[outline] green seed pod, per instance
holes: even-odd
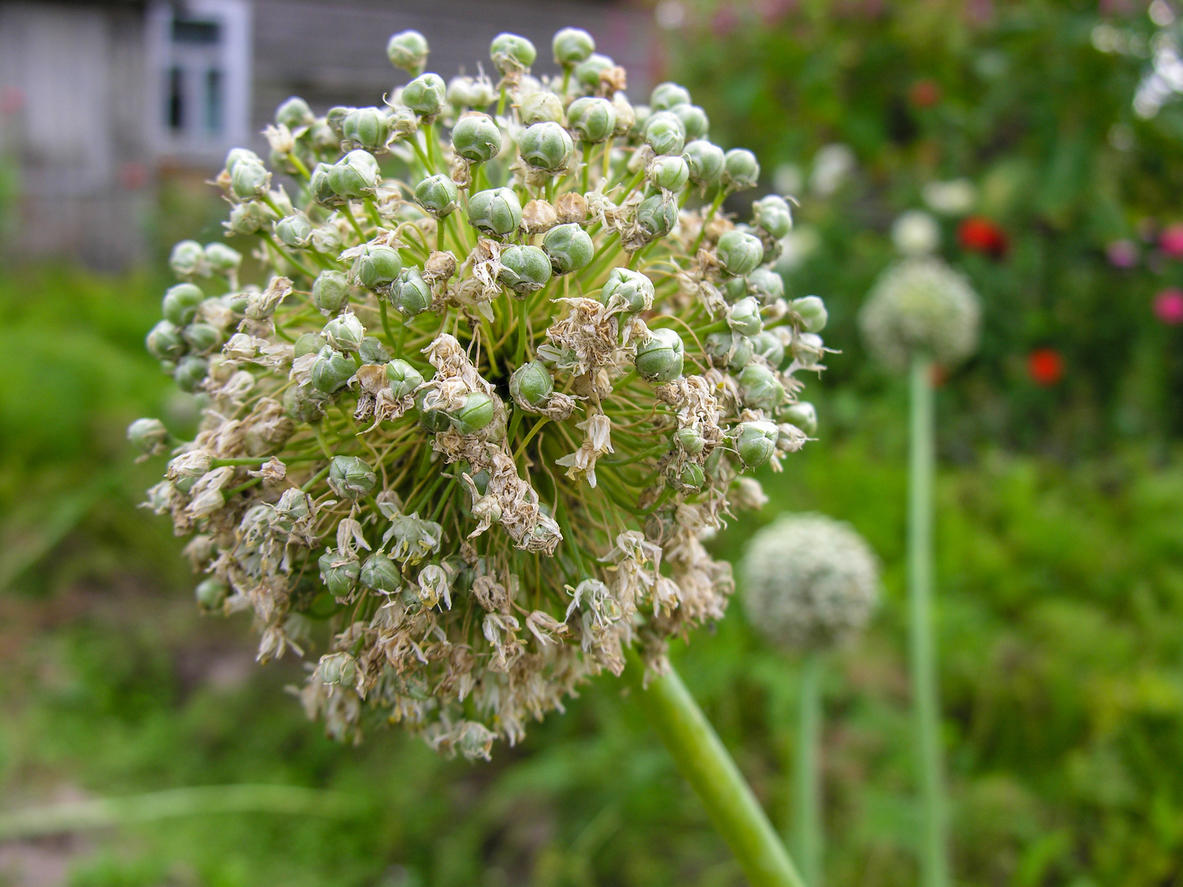
[[[751,363],[741,371],[737,380],[741,396],[746,405],[772,412],[783,402],[785,395],[784,387],[772,372],[760,364]]]
[[[629,313],[638,313],[649,310],[652,306],[655,296],[655,291],[652,281],[641,272],[619,267],[611,271],[598,297],[601,302],[611,307],[614,301],[624,302]]]
[[[769,195],[754,202],[752,206],[753,222],[757,227],[765,231],[774,239],[780,239],[788,235],[792,228],[792,218],[791,209],[787,201],[776,195]]]
[[[601,74],[615,67],[615,61],[608,56],[592,52],[590,56],[575,67],[574,74],[577,81],[587,89],[595,90],[600,86]]]
[[[490,46],[490,57],[496,69],[503,75],[513,72],[519,72],[528,71],[536,58],[536,50],[532,42],[523,36],[509,33],[501,33],[494,38]]]
[[[210,577],[199,583],[195,589],[195,596],[199,609],[208,614],[222,610],[229,595],[229,588],[226,583],[214,577]]]
[[[675,154],[682,152],[685,143],[686,133],[681,120],[675,115],[667,111],[655,111],[646,121],[643,132],[643,139],[658,155]]]
[[[186,346],[179,327],[171,322],[163,319],[153,327],[146,338],[146,348],[153,357],[160,361],[170,360],[174,361],[180,358],[186,351]]]
[[[193,320],[199,307],[205,298],[203,291],[194,284],[182,283],[170,287],[166,292],[162,301],[162,312],[165,319],[179,327],[183,327]]]
[[[342,122],[341,129],[343,140],[350,147],[360,148],[369,151],[378,151],[384,148],[390,135],[390,119],[387,114],[375,107],[350,109]]]
[[[155,455],[166,451],[169,435],[166,428],[159,419],[151,418],[140,418],[131,423],[127,430],[127,438],[130,443],[146,455]]]
[[[185,278],[196,276],[203,276],[206,267],[205,254],[201,244],[193,240],[184,240],[177,243],[170,252],[169,261],[170,268],[178,277]]]
[[[314,281],[311,290],[313,303],[320,311],[330,314],[334,314],[338,312],[347,304],[349,295],[349,286],[346,276],[342,271],[326,270],[321,272]]]
[[[752,346],[756,354],[763,358],[772,368],[780,368],[784,361],[785,353],[784,345],[779,336],[770,331],[764,331],[752,338]]]
[[[293,345],[293,356],[296,358],[310,354],[318,353],[325,345],[324,336],[319,332],[307,332],[302,334],[298,337]]]
[[[395,398],[401,399],[413,393],[424,381],[424,376],[412,365],[403,359],[393,359],[386,365],[386,374],[391,386]]]
[[[415,30],[408,29],[397,33],[390,37],[386,49],[387,56],[392,65],[413,75],[418,74],[425,66],[429,50],[428,43],[423,35]]]
[[[602,142],[613,136],[617,120],[616,111],[612,103],[605,98],[591,97],[582,97],[573,101],[567,109],[568,124],[581,141],[592,143]]]
[[[555,172],[565,168],[574,149],[574,144],[570,136],[562,126],[554,122],[539,122],[526,127],[519,136],[519,149],[523,160],[532,167],[546,171]]]
[[[354,358],[335,350],[326,344],[320,351],[311,368],[310,380],[312,388],[328,396],[344,386],[357,370],[357,364]]]
[[[236,163],[231,174],[231,190],[235,196],[243,200],[264,195],[268,190],[271,176],[261,161],[245,159]]]
[[[754,187],[758,182],[760,170],[760,166],[753,153],[745,149],[737,149],[726,151],[723,175],[723,183],[733,190],[739,190]]]
[[[322,581],[330,593],[337,598],[348,598],[354,591],[360,574],[361,566],[356,557],[327,552],[318,558],[318,564]]]
[[[291,215],[279,220],[275,225],[275,234],[282,243],[292,249],[304,249],[310,245],[313,232],[313,226],[306,216],[301,213]]]
[[[655,194],[642,201],[638,207],[636,217],[638,225],[650,240],[668,234],[673,228],[677,221],[678,215],[678,207],[676,202],[662,194]]]
[[[586,30],[570,27],[566,27],[555,33],[552,43],[553,54],[555,62],[564,68],[571,68],[587,59],[595,50],[595,40]]]
[[[547,122],[562,123],[564,111],[561,99],[554,93],[547,91],[540,91],[529,94],[522,99],[518,112],[523,126],[529,126],[539,123]]]
[[[552,269],[557,276],[581,269],[589,265],[595,255],[595,247],[590,236],[579,224],[572,223],[556,226],[548,231],[544,237],[542,247],[550,258]]]
[[[687,455],[695,456],[703,452],[705,448],[705,441],[702,434],[697,428],[691,427],[678,428],[674,435],[674,440]]]
[[[417,268],[405,268],[400,273],[390,292],[390,297],[393,307],[406,317],[412,317],[428,309],[431,305],[432,295],[430,287],[424,280]]]
[[[377,290],[390,285],[396,280],[402,268],[402,263],[398,251],[391,247],[382,245],[368,245],[358,257],[353,268],[353,272],[360,284],[368,289]]]
[[[360,570],[359,577],[361,584],[375,591],[388,594],[393,594],[398,591],[401,585],[401,575],[397,566],[390,558],[383,554],[377,553],[367,558]]]
[[[196,392],[208,374],[208,361],[204,358],[192,355],[181,358],[174,372],[174,378],[179,388],[188,393]]]
[[[729,309],[727,320],[728,326],[735,332],[744,336],[754,336],[763,330],[763,320],[760,313],[760,307],[755,298],[749,296],[741,299]]]
[[[747,288],[763,306],[772,305],[784,296],[784,282],[782,277],[773,270],[765,268],[757,268],[747,276]]]
[[[447,88],[445,81],[436,73],[424,73],[411,80],[403,89],[401,96],[403,103],[421,117],[432,118],[439,114],[443,108],[446,100]]]
[[[327,342],[333,349],[343,352],[352,352],[357,351],[365,334],[365,329],[362,323],[354,314],[350,312],[331,319],[324,325],[323,332]]]
[[[194,322],[183,329],[182,334],[191,351],[200,354],[208,353],[222,343],[222,333],[210,324],[201,322]]]
[[[543,406],[553,391],[553,377],[541,361],[531,361],[522,365],[511,375],[509,387],[511,395],[516,402],[537,408]]]
[[[328,182],[334,194],[345,199],[354,199],[373,194],[381,178],[378,164],[372,153],[359,149],[355,149],[347,154],[336,163],[331,165],[328,170]]]
[[[455,210],[458,206],[458,189],[453,180],[447,174],[435,174],[424,179],[418,183],[414,192],[416,202],[437,219],[445,217]]]
[[[671,113],[675,114],[682,123],[688,140],[699,139],[705,137],[709,129],[709,118],[701,107],[691,104],[679,104],[669,109]]]
[[[442,432],[451,428],[451,421],[447,414],[440,410],[426,407],[426,397],[429,392],[428,388],[418,391],[415,397],[415,403],[420,415],[420,422],[428,430],[434,432]]]
[[[745,276],[757,268],[763,259],[763,245],[757,237],[742,231],[733,229],[720,236],[716,249],[716,253],[723,268],[727,273],[737,277]]]
[[[744,336],[728,332],[719,332],[708,335],[703,347],[707,355],[715,365],[724,366],[733,371],[741,370],[750,363],[754,352],[752,342]]]
[[[828,314],[823,301],[815,295],[809,295],[793,300],[790,304],[791,310],[800,318],[802,327],[806,332],[817,333],[824,329],[828,320]]]
[[[523,295],[539,290],[549,282],[552,273],[551,260],[543,249],[533,246],[512,245],[505,248],[499,257],[502,267],[498,277],[500,283],[517,293]]]
[[[816,410],[812,403],[804,401],[799,401],[788,406],[780,413],[783,420],[797,427],[807,435],[811,436],[816,433],[818,425]]]
[[[689,177],[689,167],[686,161],[682,156],[672,155],[665,155],[655,159],[649,168],[647,173],[649,182],[652,186],[672,192],[680,192],[687,184]]]
[[[204,249],[205,260],[211,270],[216,273],[229,274],[237,271],[242,259],[242,255],[232,248],[222,243],[215,242],[206,245]]]
[[[470,224],[485,233],[495,236],[503,236],[511,233],[517,229],[522,220],[522,210],[518,197],[512,189],[503,187],[485,190],[472,194],[469,200],[468,215]]]
[[[661,111],[670,109],[678,105],[688,105],[691,101],[690,92],[677,83],[669,82],[664,82],[654,87],[651,93],[649,104],[654,111]]]
[[[779,433],[777,426],[769,421],[753,421],[739,424],[736,435],[736,448],[743,463],[747,468],[757,468],[768,462],[774,453]]]
[[[460,434],[467,435],[474,434],[489,425],[494,419],[496,412],[494,400],[489,395],[482,392],[473,392],[468,395],[463,406],[457,411],[449,416],[453,426]]]
[[[373,336],[364,336],[358,350],[360,360],[364,364],[379,364],[384,363],[390,359],[390,352],[381,340]]]
[[[370,493],[377,483],[377,476],[370,466],[363,460],[354,456],[337,455],[332,458],[329,468],[328,483],[334,492],[343,497],[351,499],[358,499]]]
[[[491,84],[487,79],[483,78],[478,79],[466,76],[458,76],[449,81],[447,95],[447,99],[450,105],[459,110],[484,108],[493,102],[497,96]]]
[[[307,102],[301,98],[292,96],[278,106],[275,117],[277,123],[287,126],[289,130],[294,130],[311,125],[316,118]]]
[[[489,115],[481,113],[470,113],[460,119],[454,126],[451,138],[453,147],[458,155],[474,163],[485,162],[497,156],[502,148],[502,134],[496,123]]]
[[[688,143],[684,149],[683,156],[687,163],[690,181],[696,185],[711,190],[720,183],[725,163],[725,155],[721,148],[706,140],[698,139]]]
[[[637,347],[635,363],[638,374],[647,380],[661,385],[674,380],[682,376],[684,360],[684,345],[680,336],[675,330],[667,328],[652,330],[651,336]]]

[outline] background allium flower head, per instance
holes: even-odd
[[[922,256],[933,252],[939,246],[940,230],[934,218],[927,213],[919,210],[912,210],[903,213],[894,221],[891,231],[892,241],[897,250],[905,256]]]
[[[879,597],[877,560],[863,539],[849,525],[818,514],[786,515],[755,534],[748,544],[741,566],[744,609],[752,625],[771,643],[789,650],[805,651],[836,646],[862,630],[870,619]]]
[[[624,668],[624,647],[638,643],[651,667],[660,667],[666,638],[721,616],[732,587],[729,565],[711,559],[699,540],[737,507],[763,501],[758,485],[744,474],[800,449],[813,431],[814,410],[799,400],[799,372],[821,370],[825,307],[815,295],[786,301],[783,283],[770,269],[791,226],[790,206],[778,196],[756,201],[751,225],[738,225],[718,210],[726,193],[755,185],[760,169],[751,152],[712,145],[706,115],[679,85],[661,84],[642,108],[625,96],[626,74],[579,29],[563,29],[552,46],[563,75],[551,79],[529,74],[538,50],[522,37],[502,33],[490,49],[499,80],[426,74],[427,42],[418,32],[395,34],[386,51],[413,78],[383,106],[330,108],[320,116],[299,98],[285,101],[268,130],[269,159],[235,148],[217,179],[230,208],[227,231],[248,241],[263,271],[254,281],[240,279],[239,254],[222,244],[179,243],[170,262],[180,281],[164,297],[164,318],[148,336],[148,347],[184,390],[198,393],[205,410],[195,439],[178,443],[159,422],[140,420],[129,433],[145,453],[171,452],[165,479],[149,492],[149,506],[171,518],[202,578],[198,603],[209,612],[250,611],[261,635],[260,661],[291,652],[310,657],[303,704],[335,736],[356,738],[365,724],[402,723],[443,751],[486,757],[495,738],[515,739],[589,675]]]
[[[903,369],[914,354],[922,354],[949,368],[970,356],[977,344],[980,309],[978,299],[966,278],[935,257],[907,259],[887,269],[877,280],[859,314],[859,324],[868,349],[886,365],[895,369]]]

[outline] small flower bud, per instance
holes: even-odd
[[[215,242],[206,245],[204,249],[205,260],[211,270],[216,273],[229,274],[237,271],[243,256],[237,251],[223,243]]]
[[[793,300],[790,304],[791,310],[800,318],[802,327],[806,332],[817,333],[824,329],[828,320],[828,314],[822,299],[813,294]]]
[[[457,411],[449,416],[453,426],[460,434],[467,435],[474,434],[489,425],[495,417],[496,411],[494,400],[489,395],[482,392],[473,392],[468,395],[463,406]]]
[[[222,336],[219,330],[209,324],[201,322],[194,322],[183,329],[182,334],[191,351],[200,354],[208,353],[221,344]]]
[[[502,148],[502,134],[496,123],[489,115],[481,113],[471,113],[458,120],[454,127],[451,136],[453,148],[458,155],[472,162],[485,162],[497,156]]]
[[[445,217],[455,210],[458,206],[458,192],[457,187],[450,177],[444,174],[437,174],[428,177],[419,182],[414,193],[416,202],[437,219]]]
[[[760,364],[750,363],[740,373],[738,380],[739,390],[744,403],[752,407],[772,412],[783,402],[785,395],[784,387],[772,372]]]
[[[734,276],[741,277],[755,270],[763,259],[763,245],[759,239],[745,232],[733,229],[724,233],[719,239],[716,249],[717,256],[725,271]]]
[[[519,136],[519,149],[523,160],[532,167],[546,171],[555,172],[565,168],[575,146],[569,134],[556,122],[539,122],[526,127]]]
[[[178,363],[174,373],[174,378],[179,388],[188,393],[195,393],[208,374],[208,362],[205,358],[189,355],[182,358]]]
[[[708,189],[714,188],[721,180],[725,162],[723,150],[709,141],[698,139],[688,143],[684,149],[683,156],[687,163],[689,178],[695,185]]]
[[[727,318],[728,326],[735,332],[744,336],[754,336],[762,331],[763,323],[758,302],[754,298],[749,296],[741,299],[730,308]]]
[[[395,281],[402,268],[402,263],[398,251],[391,247],[382,245],[367,245],[355,262],[353,272],[362,286],[373,291],[388,286]]]
[[[166,292],[162,302],[162,312],[165,319],[179,327],[183,327],[192,321],[196,315],[198,308],[204,300],[205,296],[202,290],[194,284],[182,283],[170,287]]]
[[[490,56],[496,69],[503,75],[513,72],[528,71],[536,57],[536,50],[532,42],[523,36],[509,33],[501,33],[494,38],[490,46]]]
[[[542,246],[550,259],[553,271],[557,275],[568,273],[585,267],[594,259],[595,247],[589,234],[578,224],[571,223],[557,226],[549,230],[544,237]]]
[[[177,360],[186,352],[186,345],[182,337],[180,329],[173,323],[165,320],[156,324],[146,338],[146,347],[150,354],[158,360]]]
[[[613,136],[616,124],[616,112],[612,103],[605,98],[583,97],[575,100],[567,109],[568,123],[581,141],[591,143],[602,142]]]
[[[595,50],[595,40],[586,30],[570,27],[559,30],[554,36],[552,45],[555,62],[564,68],[571,68],[587,59]]]
[[[331,270],[321,272],[314,281],[311,290],[313,303],[320,311],[331,314],[339,312],[348,302],[349,288],[347,278],[343,272]]]
[[[691,427],[678,428],[674,435],[674,440],[687,455],[696,456],[703,452],[705,445],[705,441],[702,434],[697,428]]]
[[[387,555],[376,553],[367,558],[360,570],[359,577],[361,584],[372,590],[388,594],[392,594],[398,591],[401,585],[401,575],[397,566]]]
[[[295,130],[312,124],[317,119],[306,101],[301,98],[292,96],[278,106],[275,116],[276,122],[286,127],[290,130]]]
[[[758,182],[760,170],[759,164],[753,153],[745,149],[736,148],[726,152],[723,175],[724,184],[733,190],[739,190],[754,187]]]
[[[498,281],[516,293],[524,295],[541,289],[549,282],[552,273],[551,259],[543,249],[533,246],[512,245],[505,248],[500,255],[501,269],[498,276]]]
[[[236,197],[243,200],[264,195],[269,187],[271,176],[260,160],[242,160],[236,163],[231,174],[231,190]]]
[[[546,122],[562,123],[564,110],[561,99],[554,93],[547,91],[540,91],[529,94],[522,99],[519,109],[519,116],[524,126],[530,126],[537,123]]]
[[[369,151],[379,151],[384,148],[390,135],[390,118],[380,109],[373,107],[351,109],[342,122],[341,129],[343,140],[350,148],[360,148]]]
[[[531,361],[519,367],[511,376],[509,387],[511,395],[515,401],[530,407],[541,407],[549,398],[554,389],[552,375],[540,361]]]
[[[446,99],[447,89],[445,81],[436,73],[424,73],[411,80],[403,89],[401,97],[404,104],[420,116],[426,118],[433,118],[443,109]]]
[[[357,680],[358,672],[358,666],[356,660],[346,652],[336,652],[322,656],[319,661],[315,670],[316,677],[324,684],[332,686],[338,686],[346,688],[353,687]]]
[[[226,583],[214,577],[210,577],[199,583],[195,589],[195,596],[198,606],[203,612],[210,613],[216,612],[222,609],[229,595],[229,588]]]
[[[204,275],[206,266],[205,254],[201,244],[193,240],[184,240],[177,243],[171,251],[169,259],[169,266],[178,277],[185,278]]]
[[[689,168],[687,162],[682,156],[672,155],[665,155],[655,159],[648,169],[648,180],[652,186],[673,192],[680,192],[687,184],[689,177]]]
[[[773,270],[765,268],[757,268],[747,276],[747,288],[757,299],[761,304],[767,306],[776,302],[784,296],[784,282],[782,277]]]
[[[310,245],[313,232],[313,226],[306,216],[302,213],[291,215],[279,220],[275,225],[275,234],[283,244],[293,249],[304,249]]]
[[[343,386],[357,370],[357,364],[355,359],[326,345],[320,351],[311,368],[310,375],[311,384],[314,389],[326,395],[333,393]]]
[[[742,422],[738,427],[736,438],[736,447],[742,462],[748,468],[756,468],[766,463],[772,456],[775,450],[779,432],[776,425],[767,421]]]
[[[765,231],[773,238],[778,240],[787,236],[792,228],[792,218],[791,209],[787,201],[777,195],[769,195],[754,202],[752,206],[753,222],[757,227]]]
[[[807,435],[811,436],[816,433],[818,424],[816,410],[813,404],[805,401],[799,401],[786,407],[781,413],[783,420],[797,427]]]
[[[387,56],[392,65],[414,75],[418,74],[425,66],[429,50],[428,44],[424,36],[418,31],[408,29],[390,36],[386,49]]]
[[[424,381],[424,376],[412,365],[403,359],[393,359],[386,365],[386,376],[390,382],[394,397],[400,399],[413,393]]]
[[[336,553],[326,552],[318,560],[321,578],[328,590],[334,597],[344,599],[349,597],[355,589],[360,573],[361,567],[356,557]]]
[[[472,225],[483,232],[497,236],[504,236],[516,230],[521,223],[522,209],[516,193],[510,188],[500,187],[477,192],[470,197],[468,211],[469,220]]]
[[[351,311],[328,321],[323,330],[326,340],[333,349],[344,352],[352,352],[357,351],[365,334],[365,329],[361,322]]]
[[[426,310],[431,304],[432,296],[430,287],[424,280],[417,268],[405,268],[400,273],[390,292],[391,305],[405,317],[412,317]]]
[[[153,418],[142,418],[134,421],[127,429],[127,437],[130,443],[146,455],[155,455],[166,451],[169,435],[161,420]]]
[[[601,75],[616,66],[614,60],[607,56],[593,52],[590,56],[576,66],[574,72],[576,80],[587,89],[595,90],[600,86]]]
[[[680,153],[683,149],[686,137],[685,129],[680,119],[675,115],[667,111],[656,111],[646,121],[643,132],[644,141],[659,155]]]
[[[667,328],[652,330],[651,336],[637,347],[635,363],[638,374],[649,381],[662,384],[672,381],[682,376],[684,359],[684,346],[681,338],[675,330]]]
[[[668,109],[679,118],[683,125],[687,139],[700,139],[707,134],[709,127],[709,118],[701,107],[691,104],[680,104]]]
[[[662,194],[655,194],[643,200],[637,209],[636,219],[639,226],[650,240],[666,235],[672,230],[678,219],[678,203]]]
[[[770,331],[763,331],[751,339],[754,352],[764,359],[772,368],[778,368],[784,363],[785,350],[784,345],[779,336]]]
[[[377,161],[372,154],[359,148],[350,152],[328,169],[328,181],[333,193],[342,198],[353,199],[373,194],[381,177]]]
[[[358,499],[372,491],[377,481],[377,475],[366,462],[358,457],[337,455],[331,459],[328,477],[329,486],[339,495],[351,499]]]
[[[655,296],[655,291],[652,281],[641,272],[619,267],[611,271],[597,298],[606,305],[612,307],[614,301],[623,303],[629,313],[638,313],[648,310],[652,307]]]
[[[664,82],[654,87],[651,93],[649,104],[654,111],[667,110],[677,105],[685,105],[691,102],[690,92],[677,83],[669,82]]]

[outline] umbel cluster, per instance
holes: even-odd
[[[813,408],[799,399],[799,372],[821,370],[825,307],[814,295],[790,300],[771,265],[792,222],[788,203],[774,195],[754,202],[750,224],[735,224],[721,209],[725,196],[756,185],[760,168],[751,152],[712,144],[706,115],[681,85],[662,83],[642,106],[626,98],[626,74],[582,30],[564,29],[553,38],[559,77],[531,76],[536,48],[523,37],[502,33],[490,46],[497,78],[423,74],[428,45],[418,32],[396,33],[387,46],[391,61],[414,76],[377,107],[331,107],[320,117],[297,97],[284,102],[267,132],[269,159],[233,149],[216,181],[230,207],[226,233],[249,245],[251,263],[225,244],[178,243],[170,259],[177,277],[146,344],[182,390],[198,394],[204,412],[194,440],[176,440],[157,419],[139,419],[128,433],[146,454],[170,454],[165,479],[149,491],[148,505],[171,518],[201,579],[196,598],[210,612],[250,611],[260,632],[260,661],[291,651],[311,658],[302,704],[335,736],[357,738],[368,723],[400,723],[444,752],[486,757],[495,738],[515,740],[590,674],[621,671],[631,644],[652,668],[662,667],[666,639],[721,616],[733,586],[729,566],[710,557],[699,540],[737,507],[761,505],[763,494],[747,473],[799,450],[816,428]]]

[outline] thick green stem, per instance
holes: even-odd
[[[717,830],[730,847],[752,887],[804,887],[804,883],[792,864],[783,845],[727,751],[674,670],[650,681],[647,688],[643,686],[644,666],[636,654],[631,651],[625,673],[631,684],[633,696],[660,736],[682,774],[699,796]]]
[[[932,533],[934,442],[934,401],[931,379],[932,364],[927,358],[916,357],[911,366],[911,443],[909,485],[909,600],[911,671],[918,771],[923,812],[920,836],[921,873],[923,887],[945,887],[948,883],[947,830],[940,741],[939,704],[932,595]]]
[[[822,717],[821,686],[822,662],[820,653],[810,651],[802,662],[799,687],[797,737],[793,778],[793,791],[792,848],[801,865],[806,882],[813,887],[822,885],[822,855],[823,837],[821,823],[821,783],[818,755],[820,745]]]

